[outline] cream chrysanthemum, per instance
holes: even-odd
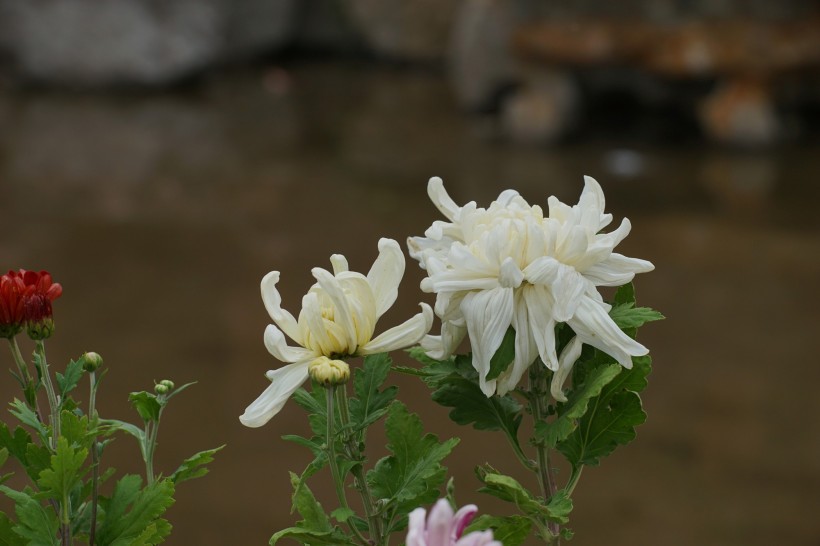
[[[460,208],[447,194],[439,177],[429,181],[428,195],[449,222],[437,221],[420,237],[409,238],[410,255],[429,273],[420,286],[424,291],[437,293],[435,311],[442,321],[441,336],[427,336],[421,343],[433,358],[444,358],[452,354],[465,335],[469,336],[473,353],[473,365],[479,373],[481,390],[487,395],[504,394],[515,387],[528,367],[539,357],[554,372],[560,369],[554,334],[556,323],[566,322],[581,342],[591,345],[612,356],[625,367],[632,367],[631,357],[647,354],[646,348],[623,333],[608,315],[610,306],[603,302],[597,286],[618,286],[631,281],[635,274],[655,269],[650,262],[621,255],[612,251],[629,233],[631,226],[627,218],[611,233],[600,233],[612,220],[612,215],[604,213],[605,198],[602,189],[592,177],[585,177],[585,186],[577,205],[569,206],[552,197],[548,199],[548,215],[537,205],[531,206],[514,190],[506,190],[485,210],[472,202]],[[491,358],[497,350],[510,326],[515,330],[515,357],[512,365],[496,379],[487,379]],[[565,376],[572,363],[565,364],[561,374]]]

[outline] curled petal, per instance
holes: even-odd
[[[647,348],[625,334],[614,322],[600,304],[586,296],[581,299],[575,316],[567,322],[584,343],[591,345],[616,359],[623,366],[628,369],[632,368],[632,356],[644,356],[649,352]]]
[[[340,254],[333,254],[330,258],[331,263],[334,275],[339,275],[340,273],[349,271],[349,265],[347,260],[345,256]]]
[[[349,351],[356,350],[358,337],[355,324],[352,318],[348,300],[342,287],[339,282],[339,280],[327,271],[321,268],[312,268],[312,275],[317,279],[318,283],[333,303],[334,309],[334,322],[343,329]]]
[[[452,221],[460,209],[450,197],[444,188],[443,181],[440,177],[431,177],[428,182],[428,195],[433,203],[443,215]]]
[[[266,377],[272,382],[253,403],[249,405],[239,419],[243,425],[253,428],[259,427],[265,424],[275,415],[279,412],[289,398],[301,385],[308,377],[308,361],[288,365],[281,368],[267,372]]]
[[[468,535],[463,537],[455,543],[455,546],[502,546],[501,542],[494,540],[493,532],[489,530],[481,531],[473,532]]]
[[[281,297],[276,287],[281,274],[277,271],[272,271],[263,277],[261,284],[261,292],[264,305],[269,315],[281,330],[292,339],[301,345],[303,341],[296,320],[291,313],[281,308]]]
[[[383,315],[393,304],[397,298],[398,288],[405,269],[405,261],[404,256],[398,243],[393,239],[381,238],[378,245],[379,254],[367,275],[367,280],[372,288],[376,303],[377,318]]]
[[[422,311],[403,323],[387,330],[372,340],[359,350],[360,355],[374,354],[386,352],[411,346],[419,342],[431,328],[433,320],[433,312],[429,305],[425,303],[421,303]]]
[[[408,523],[408,534],[405,542],[406,546],[427,546],[427,543],[425,539],[425,526],[426,510],[422,508],[416,508],[409,514]]]
[[[427,520],[427,543],[431,546],[448,546],[452,543],[451,530],[453,523],[453,511],[449,503],[446,499],[439,499],[431,510]]]
[[[556,323],[552,316],[553,298],[546,288],[541,286],[525,287],[523,294],[528,313],[528,317],[531,330],[539,355],[548,368],[554,371],[558,369],[558,359],[555,347],[555,327]]]
[[[570,373],[575,363],[581,355],[583,344],[578,336],[575,336],[562,351],[559,360],[559,366],[558,370],[554,372],[551,384],[551,393],[554,399],[561,402],[566,402],[567,399],[562,390],[563,385]]]
[[[269,352],[280,361],[292,363],[310,359],[317,356],[315,352],[301,347],[289,347],[282,332],[275,325],[268,325],[264,334],[264,343]]]
[[[465,529],[474,518],[478,510],[477,506],[473,504],[469,504],[464,506],[457,511],[453,519],[450,536],[456,539],[461,537]]]
[[[479,374],[480,386],[485,395],[490,396],[495,392],[496,380],[486,380],[490,367],[490,360],[500,346],[507,329],[511,325],[513,313],[513,289],[509,288],[498,287],[490,290],[468,293],[461,302],[461,309],[466,320],[468,333],[473,351],[473,366]]]

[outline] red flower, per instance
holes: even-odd
[[[14,271],[10,271],[0,277],[0,337],[11,338],[15,336],[22,328],[24,320],[25,296],[26,287],[21,274]]]
[[[58,283],[53,283],[51,275],[45,271],[35,272],[21,269],[19,273],[25,287],[23,316],[29,338],[36,340],[41,340],[50,337],[54,330],[52,303],[62,294],[62,286]]]

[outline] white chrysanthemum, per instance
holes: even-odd
[[[615,253],[612,249],[630,233],[631,225],[626,218],[615,231],[605,234],[600,231],[612,222],[612,215],[604,213],[604,195],[598,183],[590,177],[585,177],[585,186],[577,205],[567,206],[554,197],[548,199],[549,210],[546,218],[540,206],[531,206],[514,190],[506,190],[486,209],[477,207],[474,201],[460,208],[445,192],[441,178],[433,177],[429,182],[428,195],[449,222],[437,221],[425,232],[425,236],[408,239],[410,253],[428,273],[421,286],[424,291],[437,293],[435,309],[442,322],[441,336],[426,336],[422,343],[432,358],[444,358],[452,354],[465,335],[469,335],[473,353],[473,365],[479,373],[482,391],[489,396],[495,393],[504,394],[515,387],[528,367],[539,356],[553,372],[560,369],[553,333],[557,322],[567,322],[580,340],[605,352],[627,368],[632,367],[631,357],[647,354],[646,348],[624,334],[608,316],[609,307],[600,296],[597,286],[618,286],[631,281],[635,274],[655,269],[650,262]],[[497,379],[487,380],[491,360],[510,325],[515,331],[515,358],[511,366]]]
[[[281,297],[275,286],[279,280],[279,271],[273,271],[264,277],[261,284],[262,297],[266,308],[274,322],[265,329],[264,341],[269,352],[279,360],[290,364],[266,373],[271,385],[246,410],[239,420],[248,427],[261,427],[278,413],[295,390],[308,378],[310,365],[314,361],[382,353],[414,345],[430,330],[433,318],[433,311],[427,304],[421,303],[422,312],[373,338],[377,320],[389,309],[396,300],[398,287],[405,269],[405,260],[398,243],[391,239],[381,239],[378,246],[380,253],[367,275],[350,271],[345,257],[337,254],[331,257],[333,274],[319,267],[311,271],[317,281],[303,298],[301,311],[297,320],[287,311],[281,308]],[[297,343],[300,347],[287,346],[285,334]]]

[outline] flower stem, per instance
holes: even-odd
[[[530,367],[530,406],[535,424],[547,418],[548,395],[546,371],[544,366],[534,365]],[[546,503],[556,493],[557,487],[553,479],[550,458],[549,447],[541,440],[534,442],[537,455],[537,468],[536,472],[543,497]],[[560,525],[555,522],[549,522],[548,527],[551,538],[550,542],[556,546],[560,546]]]
[[[41,368],[40,372],[45,386],[49,402],[52,428],[52,449],[56,449],[57,441],[60,436],[59,401],[56,394],[50,376],[43,340],[38,340],[36,343],[36,349],[40,359]]]
[[[370,539],[367,543],[382,546],[387,544],[381,519],[375,510],[372,495],[365,479],[362,464],[357,464],[350,470],[354,477],[354,486],[360,494],[369,528]],[[364,443],[362,434],[361,438],[357,440],[353,435],[346,432],[344,443],[347,456],[358,463],[362,462],[364,458],[361,447]],[[349,411],[346,391],[342,388],[338,391],[339,395],[340,421],[343,429],[347,429],[349,422]]]
[[[97,516],[99,488],[99,461],[97,437],[93,437],[91,446],[92,468],[92,487],[91,510],[89,537],[89,546],[95,546],[95,537]],[[95,406],[97,385],[95,372],[91,370],[90,374],[89,415],[96,427],[98,417]]]
[[[580,465],[573,468],[572,473],[570,479],[565,488],[568,496],[572,494],[582,474],[583,467],[584,466]]]
[[[24,390],[26,401],[29,406],[35,413],[39,421],[43,422],[42,419],[36,393],[37,389],[29,372],[28,366],[23,357],[18,344],[16,338],[10,338],[8,340],[12,354],[19,371],[21,380],[25,383]]]

